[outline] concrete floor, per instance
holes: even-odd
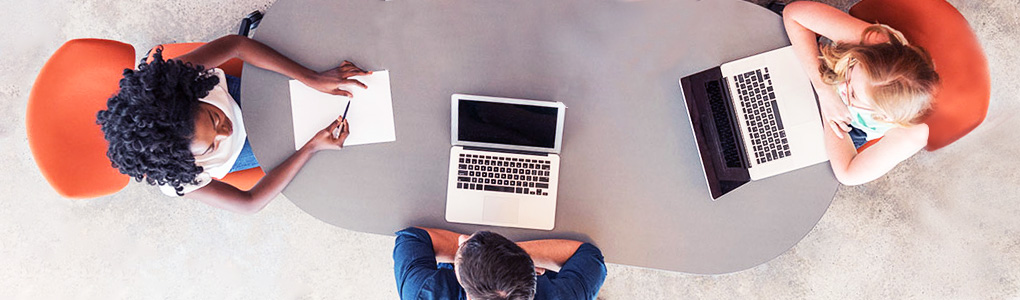
[[[358,233],[330,226],[305,214],[282,196],[256,216],[241,216],[214,209],[196,201],[165,198],[155,188],[135,183],[113,196],[84,201],[60,199],[40,175],[27,146],[24,122],[27,97],[36,74],[50,54],[66,40],[85,37],[116,39],[134,45],[140,53],[156,43],[206,41],[233,31],[238,18],[251,11],[268,7],[275,0],[185,1],[46,0],[4,1],[0,38],[0,196],[0,299],[396,299],[391,267],[392,237]],[[850,298],[987,299],[1020,298],[1020,176],[1016,171],[1020,166],[1020,135],[1013,133],[1020,124],[1020,83],[1015,73],[1020,64],[1015,41],[1020,33],[1020,0],[951,1],[970,22],[985,48],[991,66],[992,96],[987,120],[967,137],[937,152],[916,155],[879,180],[859,187],[840,187],[828,212],[811,232],[790,251],[758,267],[728,275],[702,276],[658,271],[611,264],[600,299],[755,298]],[[846,0],[830,0],[826,2],[845,6]]]

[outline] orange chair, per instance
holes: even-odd
[[[100,197],[114,193],[125,187],[130,178],[113,167],[106,155],[107,145],[96,119],[97,112],[106,108],[106,100],[117,91],[124,69],[134,68],[134,48],[130,45],[115,41],[98,39],[78,39],[69,41],[59,48],[43,66],[29,95],[26,117],[26,123],[29,146],[42,174],[61,196],[76,199]],[[260,167],[228,174],[221,180],[244,190],[249,189],[265,175]],[[201,43],[166,45],[168,57],[186,53]],[[221,66],[226,73],[239,77],[242,64],[239,60],[233,60]]]
[[[133,66],[135,54],[131,45],[109,40],[93,39],[78,39],[69,41],[59,48],[43,66],[30,92],[26,116],[26,126],[29,145],[36,162],[45,178],[61,196],[69,198],[93,198],[114,193],[126,186],[130,178],[113,167],[106,155],[107,145],[96,119],[97,112],[106,108],[106,100],[117,91],[123,70]]]
[[[924,47],[931,54],[936,70],[942,79],[942,84],[934,100],[933,112],[924,120],[930,129],[930,133],[926,150],[933,151],[941,148],[959,139],[971,131],[983,121],[987,112],[990,96],[990,76],[987,59],[975,35],[962,15],[951,5],[943,0],[863,0],[849,10],[852,16],[872,23],[876,22],[888,25],[902,32],[910,43]],[[868,143],[861,150],[873,143]]]

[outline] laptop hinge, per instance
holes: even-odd
[[[539,156],[548,156],[548,153],[538,152],[533,151],[515,150],[508,149],[490,148],[477,147],[467,146],[462,147],[467,150],[481,151],[498,152],[516,154],[530,155]]]
[[[743,165],[747,168],[751,168],[752,166],[750,157],[746,150],[743,135],[745,132],[744,127],[740,126],[737,108],[735,107],[733,95],[729,88],[730,78],[723,75],[723,85],[724,95],[727,95],[729,99],[727,107],[728,107],[731,115],[731,126],[739,135],[736,140],[739,146],[737,146]]]

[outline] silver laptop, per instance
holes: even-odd
[[[565,108],[564,103],[455,94],[451,96],[452,110],[452,148],[450,154],[450,162],[446,212],[446,219],[450,222],[550,230],[554,227],[558,178],[559,154],[561,147]]]
[[[712,198],[716,199],[746,183],[827,161],[823,138],[823,128],[813,88],[791,46],[730,62],[680,79],[681,88],[688,110]]]

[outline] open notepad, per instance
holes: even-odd
[[[347,120],[350,127],[350,133],[343,146],[388,142],[396,141],[389,75],[388,71],[375,71],[371,75],[351,77],[360,81],[367,85],[367,90],[354,86],[344,86],[343,89],[350,91],[353,95],[347,116]],[[296,80],[289,80],[290,89],[295,143],[295,150],[299,149],[318,132],[325,128],[342,115],[349,99],[345,97],[327,94],[316,90]]]

